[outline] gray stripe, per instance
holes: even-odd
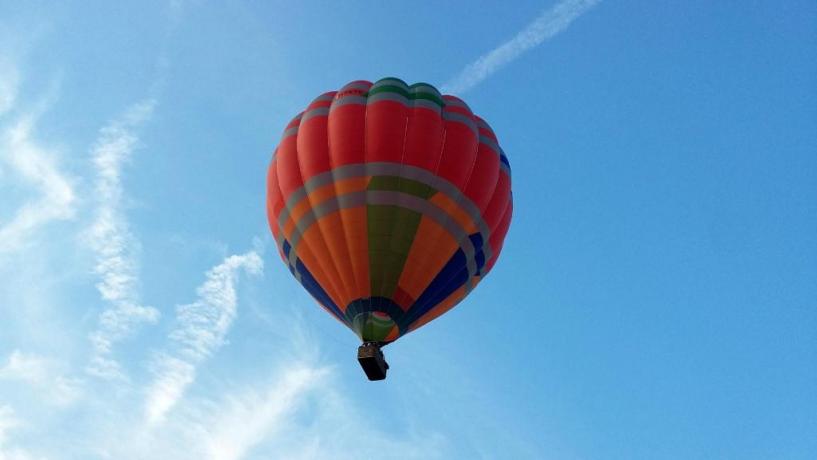
[[[301,188],[292,193],[287,201],[284,208],[279,216],[279,225],[282,229],[289,216],[289,211],[312,191],[335,181],[365,176],[384,175],[397,176],[418,181],[427,185],[441,192],[455,202],[461,205],[466,213],[476,225],[483,238],[483,251],[487,262],[492,256],[492,250],[488,242],[491,231],[483,219],[479,208],[455,186],[443,178],[427,170],[415,166],[384,162],[357,164],[342,166],[331,171],[314,176]]]
[[[461,107],[468,109],[470,112],[470,107],[464,102],[462,100],[456,99],[447,99],[443,98],[445,105]]]
[[[415,99],[411,102],[413,107],[421,107],[434,110],[437,114],[441,114],[442,108],[438,103],[425,99]]]
[[[490,138],[486,136],[480,135],[479,138],[479,142],[487,146],[499,157],[500,155],[500,148],[497,142]]]
[[[365,91],[370,89],[371,85],[367,83],[361,82],[354,82],[346,85],[339,90],[339,92],[348,90],[352,89],[356,89]]]
[[[379,162],[360,164],[353,164],[342,166],[310,178],[305,185],[293,192],[286,201],[285,206],[278,217],[279,227],[283,228],[290,215],[291,210],[312,191],[336,181],[371,175],[386,175],[397,176],[418,181],[427,185],[441,192],[462,206],[466,213],[476,224],[486,243],[486,261],[490,258],[490,249],[487,245],[490,230],[482,218],[479,208],[454,185],[443,178],[427,170],[418,167],[397,163]]]
[[[469,278],[476,275],[477,267],[475,258],[476,252],[467,232],[448,216],[446,212],[429,201],[414,195],[392,191],[361,191],[328,199],[314,207],[301,218],[296,224],[297,231],[295,231],[289,241],[291,247],[289,255],[289,265],[294,267],[297,260],[297,248],[304,234],[312,225],[323,217],[340,210],[366,205],[388,205],[399,206],[419,213],[433,220],[455,238],[458,242],[466,257],[466,265],[469,272]]]
[[[390,78],[386,78],[376,81],[370,90],[370,91],[380,87],[387,86],[397,86],[402,88],[408,92],[410,87],[404,82],[398,79]]]
[[[333,101],[330,110],[334,110],[337,106],[338,107],[350,104],[365,105],[367,98],[364,96],[349,94]]]
[[[442,116],[444,120],[449,121],[461,123],[465,125],[473,132],[475,136],[478,136],[478,131],[476,125],[471,117],[457,112],[450,111],[444,110]]]
[[[301,119],[301,124],[302,124],[311,118],[317,116],[327,116],[329,113],[329,107],[319,107],[306,111]]]
[[[367,104],[373,104],[377,102],[385,100],[397,102],[401,103],[405,106],[409,106],[409,100],[404,96],[398,93],[392,92],[381,92],[369,96],[367,100]]]
[[[509,167],[503,162],[500,162],[500,169],[506,173],[510,178],[511,176],[511,171]]]
[[[485,129],[491,132],[493,132],[492,128],[484,120],[480,119],[476,119],[476,124],[477,122],[478,127]]]
[[[400,103],[407,108],[420,107],[426,108],[434,110],[438,114],[440,114],[442,109],[438,103],[427,99],[417,99],[411,100],[398,93],[392,92],[381,92],[370,96],[365,100],[367,104],[373,104],[384,100],[396,102]]]
[[[282,136],[282,140],[285,139],[290,136],[297,134],[298,130],[299,130],[299,126],[295,126],[285,130]]]
[[[296,249],[301,239],[309,227],[322,217],[342,209],[346,209],[366,205],[366,199],[365,192],[358,192],[327,199],[313,208],[305,214],[296,224],[296,231],[294,231],[290,241],[291,248],[289,258],[291,266],[294,266],[297,256]]]
[[[458,241],[466,257],[466,263],[469,273],[469,277],[475,276],[477,270],[475,258],[476,252],[467,232],[454,221],[450,217],[446,212],[429,201],[423,198],[401,192],[387,191],[366,191],[367,204],[382,205],[396,205],[420,213],[424,216],[429,217],[442,227]]]
[[[334,94],[324,94],[320,96],[319,96],[313,100],[313,103],[316,102],[332,100],[334,98]]]
[[[413,93],[428,93],[436,96],[441,99],[441,95],[438,90],[434,86],[427,84],[415,84],[410,87],[409,91]]]

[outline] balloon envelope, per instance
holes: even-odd
[[[388,343],[440,316],[461,301],[489,272],[499,256],[512,214],[510,165],[488,123],[472,113],[466,103],[454,96],[442,95],[431,85],[420,83],[409,86],[399,79],[387,78],[375,82],[353,81],[339,90],[320,95],[288,124],[267,171],[267,216],[281,256],[297,280],[332,315],[355,332],[365,342]]]

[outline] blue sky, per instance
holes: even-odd
[[[409,458],[561,459],[814,458],[817,454],[817,51],[817,6],[813,1],[665,2],[567,0],[501,3],[297,2],[3,2],[0,14],[0,459],[115,459]],[[385,349],[392,368],[386,382],[368,383],[355,361],[357,338],[317,307],[280,262],[264,217],[264,171],[284,125],[316,95],[356,79],[376,80],[386,76],[431,83],[460,95],[493,126],[513,166],[515,214],[501,259],[489,277],[455,310]]]

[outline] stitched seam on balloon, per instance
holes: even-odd
[[[442,118],[447,121],[457,122],[466,126],[472,131],[474,135],[478,138],[478,131],[472,119],[465,115],[457,112],[443,111]]]
[[[278,244],[281,251],[287,258],[286,262],[296,280],[303,285],[302,275],[297,267],[297,263],[290,263],[288,255],[284,251],[283,243],[284,239],[284,229],[279,227],[279,239]],[[318,301],[318,303],[322,308],[328,312],[340,322],[346,324],[341,311],[336,312],[329,306],[324,305]],[[280,179],[275,181],[276,187],[279,193],[283,198],[283,191],[280,184]],[[290,245],[290,250],[289,255],[293,254],[294,250]],[[278,172],[278,166],[276,166],[276,176]],[[326,293],[330,298],[330,296]]]
[[[338,296],[342,296],[343,292],[338,285],[340,278],[337,268],[331,259],[331,266],[323,262],[323,258],[316,257],[321,269],[334,293]],[[295,163],[297,166],[297,171],[301,179],[301,183],[303,183],[303,174],[301,170],[300,153],[298,146],[297,137],[294,144],[295,156]],[[290,253],[290,264],[297,269],[297,255],[295,249],[295,245],[290,241],[291,248]],[[326,252],[330,252],[327,246],[319,227],[318,232],[325,248],[326,246]],[[338,298],[335,298],[327,292],[329,296],[338,307],[342,308]],[[309,119],[307,111],[301,119],[301,126]],[[315,251],[311,244],[307,241],[308,246],[313,255],[323,251]],[[306,196],[307,200],[309,200],[310,206],[314,206],[309,195]],[[315,278],[315,269],[318,267],[312,267],[311,273]],[[312,110],[326,110],[328,113],[328,107]],[[299,240],[303,239],[303,231]],[[334,273],[328,269],[334,269]]]
[[[387,281],[387,275],[389,272],[389,265],[381,261],[382,265],[381,278],[377,292],[373,289],[372,296],[393,298],[393,292],[390,296],[385,292]],[[397,163],[398,167],[397,182],[398,180],[397,191],[401,190],[399,186],[401,178],[399,174],[402,168],[402,162],[405,152],[406,130],[407,124],[404,124],[402,148],[401,153],[401,162]],[[394,218],[389,227],[388,237],[389,250],[393,240],[395,227],[397,219]],[[393,205],[398,208],[405,208],[402,203],[400,197],[403,195],[397,195],[397,202]],[[367,187],[367,206],[368,208],[369,195],[373,197],[375,192]],[[378,95],[372,96],[372,92],[370,89],[367,103],[367,107],[371,100],[376,98]],[[369,233],[368,237],[371,245],[371,236]],[[384,94],[390,97],[395,96],[392,94]],[[404,103],[404,110],[407,110],[406,104]],[[369,257],[372,258],[371,247]],[[397,279],[399,282],[399,273]],[[372,100],[372,103],[377,102]]]
[[[458,123],[464,125],[470,129],[475,135],[479,136],[478,130],[472,119],[466,115],[457,112],[445,111],[443,109],[442,114],[444,120]],[[410,107],[407,99],[394,94],[385,94],[381,93],[376,95],[372,95],[373,101],[365,104],[356,100],[351,100],[337,106],[341,106],[346,104],[361,105],[369,105],[386,100],[400,103],[407,107]],[[303,116],[302,122],[317,116],[328,116],[330,108],[324,107],[319,107],[306,111]],[[431,108],[424,105],[420,105],[424,108]]]
[[[342,302],[338,304],[339,308],[343,308],[348,301],[353,297],[349,291],[351,289],[348,277],[354,275],[346,272],[340,264],[348,257],[348,249],[345,243],[345,238],[339,249],[334,245],[329,244],[334,236],[330,230],[326,228],[327,222],[318,222],[318,227],[317,231],[330,257],[331,265],[334,270],[337,277],[337,285],[339,288],[339,293],[342,297]],[[331,151],[329,150],[328,119],[326,119],[327,125],[325,129],[318,131],[323,131],[322,135],[326,136],[327,148],[325,153],[327,162],[331,162]],[[309,203],[311,208],[315,204],[312,198],[312,194],[308,194],[310,198]],[[334,189],[337,182],[333,179],[332,184]],[[327,110],[327,115],[330,107],[324,106]],[[330,175],[333,169],[330,163]],[[337,195],[336,191],[329,199]],[[299,151],[299,162],[302,157]],[[302,124],[306,121],[302,120]]]
[[[336,302],[341,310],[351,297],[348,291],[349,286],[343,276],[343,271],[339,265],[339,262],[342,258],[342,254],[336,253],[333,246],[328,243],[331,236],[330,232],[326,228],[326,222],[318,222],[317,234],[324,248],[329,255],[330,268],[334,271],[326,273],[329,278],[333,278],[332,286],[340,297],[341,302]],[[313,200],[313,196],[311,193],[307,195],[309,201],[310,209],[317,204]],[[298,155],[299,170],[303,176],[302,168],[300,168],[301,160],[301,152],[297,148],[296,142],[296,151]],[[305,116],[301,123],[302,127],[307,122],[309,117]],[[322,108],[329,112],[329,107],[325,106],[320,108]],[[305,235],[305,229],[301,236]],[[331,168],[328,172],[332,174]],[[325,154],[329,155],[328,150]],[[333,179],[332,184],[336,183]]]
[[[354,300],[360,290],[363,283],[369,281],[359,279],[356,263],[361,263],[352,256],[350,252],[352,248],[349,243],[349,239],[350,232],[348,227],[347,216],[340,212],[341,229],[343,236],[343,243],[346,247],[346,253],[349,258],[352,278],[354,281],[354,287],[353,292],[356,294],[349,297]],[[335,200],[338,201],[340,195],[337,188],[339,180],[335,175],[336,165],[333,164],[333,159],[329,124],[333,118],[330,116],[327,121],[327,146],[331,170],[328,172],[332,177],[332,181],[335,192]],[[356,95],[350,93],[334,99],[330,107],[330,113],[338,107],[360,100],[365,100],[365,97]],[[349,305],[343,305],[342,308],[346,309]],[[364,85],[361,83],[356,86]],[[362,88],[363,91],[368,88]]]
[[[466,257],[467,264],[465,268],[468,272],[468,277],[465,284],[466,288],[466,295],[474,288],[473,279],[477,272],[476,261],[476,250],[473,257]],[[432,309],[433,305],[427,308],[416,305],[407,312],[406,319],[407,323],[406,326]],[[476,141],[472,157],[473,159],[468,170],[468,175],[461,190],[467,190],[471,180],[478,156],[480,143]],[[432,293],[435,297],[439,292],[444,292],[451,287],[452,283],[462,274],[463,269],[453,274],[436,289]],[[472,115],[470,118],[472,124],[478,141],[479,141],[478,131],[476,131],[476,124]],[[482,247],[488,247],[489,243],[483,236]],[[445,111],[443,118],[445,119],[447,114],[453,114],[455,113]],[[469,234],[465,238],[471,243]],[[466,198],[464,193],[458,198]],[[457,113],[457,116],[465,116]],[[459,205],[459,199],[455,202]],[[485,254],[483,250],[483,258],[485,258]],[[484,267],[485,259],[482,263]],[[420,308],[425,308],[421,312]]]

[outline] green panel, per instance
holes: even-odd
[[[396,85],[383,84],[372,87],[367,94],[367,97],[380,93],[387,92],[400,94],[410,100],[419,99],[423,99],[431,101],[442,107],[445,105],[444,100],[436,94],[420,90],[408,91],[404,88]]]
[[[367,205],[367,216],[371,290],[372,296],[381,296],[391,298],[396,290],[397,284],[422,217],[420,213],[393,205]]]
[[[393,329],[396,325],[390,316],[384,313],[376,312],[366,312],[357,315],[352,322],[352,330],[365,342],[384,342]]]
[[[424,199],[428,199],[435,194],[437,190],[427,185],[417,181],[396,176],[373,176],[368,185],[368,190],[396,191],[416,196]]]

